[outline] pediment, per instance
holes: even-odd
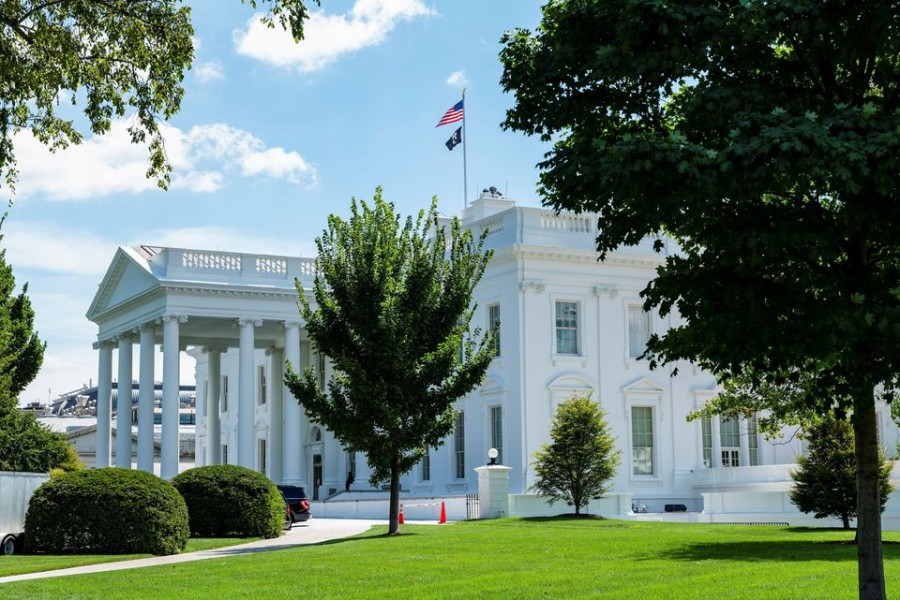
[[[482,396],[500,394],[505,391],[505,385],[502,379],[495,375],[492,375],[487,377],[485,381],[481,386],[478,393]]]
[[[87,318],[92,321],[110,309],[142,294],[159,285],[159,280],[151,274],[145,262],[138,257],[132,255],[127,247],[119,247],[100,285],[87,314]]]
[[[548,388],[552,391],[564,391],[593,392],[595,387],[592,382],[580,375],[568,374],[564,374],[554,379],[548,384]]]
[[[666,390],[652,380],[648,378],[641,378],[621,388],[623,393],[627,395],[643,394],[652,395],[662,395]]]

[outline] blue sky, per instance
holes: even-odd
[[[370,198],[378,184],[402,213],[415,213],[437,195],[441,212],[453,215],[463,208],[462,146],[450,152],[444,145],[456,126],[434,127],[445,111],[458,101],[465,84],[469,198],[492,184],[522,205],[538,206],[536,165],[547,148],[539,140],[499,129],[513,98],[500,90],[499,39],[506,30],[538,25],[541,3],[536,0],[326,0],[307,25],[307,40],[294,47],[283,32],[262,28],[250,8],[236,0],[191,0],[196,41],[195,66],[184,78],[186,92],[181,111],[166,126],[167,151],[175,169],[171,189],[165,193],[144,178],[146,151],[127,142],[122,122],[104,137],[87,136],[83,145],[51,155],[24,133],[16,141],[20,175],[16,197],[3,230],[3,246],[20,285],[27,281],[37,315],[37,328],[48,345],[43,370],[21,397],[22,402],[46,399],[96,380],[95,326],[83,317],[118,245],[144,244],[310,256],[329,213],[347,215],[350,197]],[[182,368],[182,380],[192,382],[192,369]]]

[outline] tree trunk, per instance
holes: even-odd
[[[857,480],[857,539],[859,600],[886,600],[886,594],[883,562],[879,481],[879,462],[876,417],[874,403],[874,387],[870,384],[857,384],[854,393],[854,412],[853,419],[855,438],[855,453],[858,471]]]
[[[399,457],[395,456],[391,462],[390,506],[389,513],[389,527],[387,535],[395,535],[399,533],[399,506],[400,478]]]
[[[846,513],[842,513],[841,516],[842,521],[844,530],[849,530],[850,528],[850,524],[849,517]]]

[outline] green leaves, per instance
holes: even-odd
[[[402,220],[378,188],[371,204],[353,199],[349,221],[331,215],[327,229],[318,240],[317,274],[310,300],[298,282],[301,315],[316,351],[330,358],[336,373],[322,391],[311,368],[301,375],[291,371],[286,383],[312,419],[328,427],[349,450],[366,452],[375,482],[410,470],[430,448],[440,446],[452,428],[452,404],[480,383],[493,355],[491,334],[469,333],[472,294],[492,255],[482,250],[483,237],[477,240],[455,220],[446,223],[438,217],[436,199],[428,210]],[[464,358],[459,361],[460,347],[465,347]]]
[[[12,198],[17,175],[13,139],[18,131],[28,131],[53,150],[80,143],[82,138],[68,109],[58,110],[61,98],[70,97],[69,105],[82,107],[90,131],[97,135],[109,131],[113,120],[133,113],[135,119],[129,130],[133,143],[148,144],[148,177],[156,178],[161,188],[168,186],[170,169],[158,125],[179,111],[184,92],[181,82],[193,59],[191,12],[177,0],[67,0],[37,3],[30,0],[6,0],[0,4],[0,172]],[[278,24],[290,30],[297,41],[303,37],[303,22],[308,16],[305,0],[249,0],[250,7],[269,7],[264,18],[270,26]]]
[[[621,453],[615,449],[615,440],[610,433],[602,411],[596,403],[585,397],[574,397],[558,406],[550,432],[552,443],[543,445],[541,450],[535,453],[535,471],[536,479],[532,489],[547,498],[550,504],[561,501],[574,508],[577,515],[591,500],[601,498],[610,489],[609,482],[615,475]]]

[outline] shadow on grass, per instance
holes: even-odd
[[[741,542],[701,542],[687,544],[680,547],[654,553],[648,560],[661,558],[679,561],[734,560],[753,562],[827,561],[834,562],[856,561],[857,548],[851,541],[831,540],[829,541],[763,541]],[[900,559],[900,544],[885,541],[883,550],[885,559]]]

